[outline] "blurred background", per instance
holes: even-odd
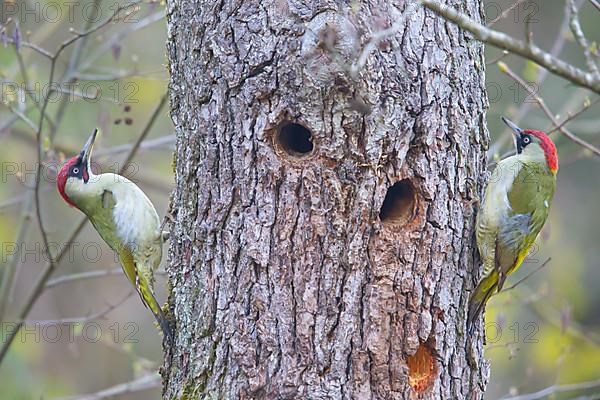
[[[173,127],[162,99],[167,89],[165,4],[146,1],[122,11],[115,1],[0,0],[0,77],[2,84],[0,107],[0,245],[0,321],[1,346],[47,262],[33,207],[37,156],[36,137],[45,95],[51,90],[42,131],[43,173],[40,188],[43,218],[53,253],[67,249],[0,366],[0,398],[14,400],[69,398],[95,393],[120,399],[160,399],[160,381],[155,371],[161,364],[161,339],[152,318],[121,273],[116,258],[88,223],[71,244],[64,242],[78,225],[83,214],[66,206],[55,189],[57,167],[79,150],[96,125],[102,132],[95,148],[94,169],[104,172],[119,170],[138,139],[143,140],[125,174],[146,192],[164,216],[173,184]],[[600,392],[600,314],[594,307],[600,303],[599,235],[600,171],[599,157],[556,132],[552,133],[560,158],[559,184],[549,220],[525,266],[508,280],[507,287],[536,271],[516,287],[491,299],[488,307],[486,356],[493,366],[487,399],[509,398],[556,385],[588,382],[584,388],[554,395],[556,400]],[[566,126],[572,133],[600,147],[598,96],[572,85],[523,60],[488,46],[486,71],[490,105],[487,118],[492,139],[489,165],[512,150],[512,141],[499,116],[506,115],[523,128],[552,130],[552,123],[536,103],[536,96],[541,97],[559,122],[582,109]],[[586,62],[569,29],[565,4],[561,1],[484,1],[488,25],[523,39],[527,16],[534,43],[583,69]],[[589,1],[579,0],[581,23],[590,43],[600,37],[600,11]],[[166,301],[165,278],[159,272],[156,285],[159,301]],[[73,37],[77,39],[54,57],[60,46]],[[532,96],[513,76],[517,76],[536,94]],[[54,61],[54,88],[47,85]]]

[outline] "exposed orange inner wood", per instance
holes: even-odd
[[[407,362],[409,373],[409,383],[414,390],[418,393],[422,393],[431,388],[436,378],[436,367],[435,360],[430,349],[425,344],[421,344],[414,355],[409,356]]]

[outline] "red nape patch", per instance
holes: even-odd
[[[548,165],[552,172],[556,173],[558,169],[558,162],[557,151],[555,146],[553,142],[544,132],[532,130],[524,130],[523,132],[534,136],[540,139],[542,148],[545,154],[546,160]]]
[[[78,157],[76,156],[67,161],[62,167],[59,172],[57,176],[57,187],[59,192],[62,197],[67,203],[73,207],[77,207],[68,197],[65,192],[65,188],[66,182],[68,178],[68,172],[71,166],[77,162]]]

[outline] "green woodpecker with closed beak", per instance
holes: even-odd
[[[483,277],[477,286],[470,299],[467,322],[468,332],[473,333],[475,319],[483,310],[487,301],[496,292],[501,290],[507,276],[519,268],[546,221],[555,191],[558,162],[556,147],[550,138],[543,132],[534,130],[522,130],[509,120],[503,117],[503,121],[513,130],[517,154],[506,158],[498,163],[487,186],[483,203],[476,220],[476,239],[480,255],[484,268]]]
[[[85,214],[104,241],[118,254],[123,271],[140,296],[142,301],[151,311],[161,327],[164,337],[171,341],[172,336],[168,321],[154,295],[154,270],[159,266],[162,256],[163,233],[157,212],[154,206],[142,190],[130,180],[120,175],[111,173],[93,174],[91,167],[91,154],[98,130],[96,129],[88,140],[80,154],[67,161],[59,171],[57,179],[58,191],[68,204],[77,208]]]

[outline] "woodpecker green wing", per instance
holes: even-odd
[[[113,216],[113,212],[115,204],[114,196],[110,190],[103,190],[99,197],[93,196],[85,197],[78,201],[78,205],[83,212],[87,215],[91,223],[102,238],[115,252],[119,253],[122,247],[120,239],[116,233],[116,229]]]
[[[496,268],[500,274],[498,289],[501,289],[504,282],[504,278],[519,268],[534,242],[546,220],[554,192],[554,176],[537,165],[523,165],[512,186],[508,193],[508,199],[511,208],[504,223],[498,232],[496,244]]]

